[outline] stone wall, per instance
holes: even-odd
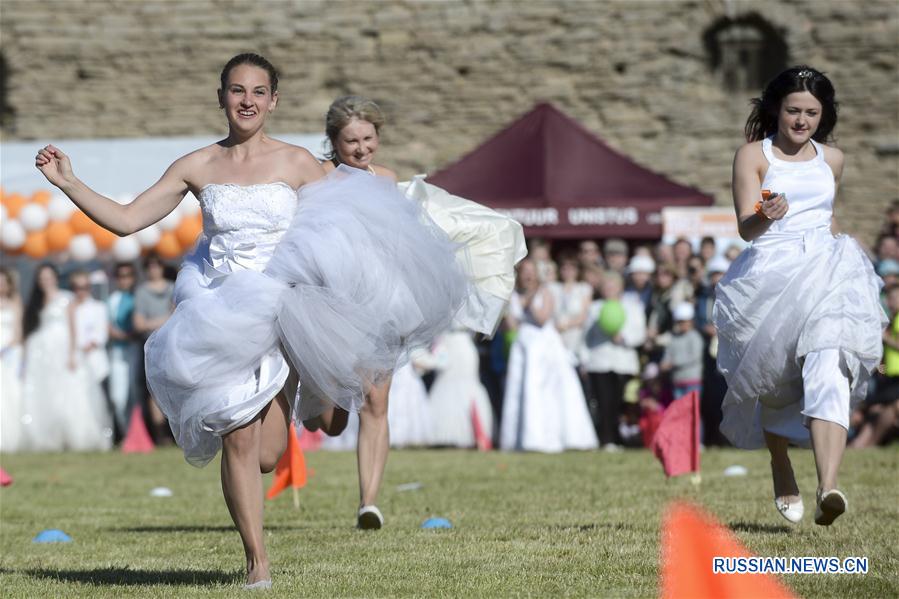
[[[695,0],[565,1],[356,1],[104,0],[61,1],[3,0],[0,15],[5,85],[3,139],[189,135],[225,132],[225,125],[215,99],[221,65],[239,51],[260,51],[283,71],[279,106],[269,132],[319,132],[326,108],[334,97],[351,92],[372,96],[386,109],[390,122],[384,136],[382,161],[405,175],[437,169],[453,161],[539,101],[549,100],[637,162],[714,194],[720,204],[730,204],[730,168],[754,92],[728,92],[709,64],[703,34],[718,18],[757,13],[780,31],[789,51],[788,64],[806,62],[829,73],[842,102],[836,142],[848,156],[837,212],[844,228],[871,242],[882,221],[884,208],[899,195],[899,5],[892,0]]]

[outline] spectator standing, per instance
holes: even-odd
[[[21,380],[22,350],[22,321],[23,309],[13,271],[0,267],[0,449],[4,452],[14,452],[19,449],[21,440],[22,389]]]
[[[696,331],[694,325],[695,311],[692,304],[684,302],[676,305],[673,310],[674,326],[674,334],[665,350],[661,364],[661,369],[671,374],[675,400],[694,391],[701,393],[702,379],[704,342],[701,335]]]
[[[120,263],[115,266],[115,289],[107,300],[109,322],[109,349],[110,371],[108,382],[108,393],[113,409],[118,439],[127,433],[129,413],[136,403],[135,383],[142,366],[139,362],[141,351],[134,328],[133,316],[135,299],[136,269],[132,263]]]
[[[135,332],[140,335],[143,342],[169,318],[173,310],[173,297],[174,285],[164,275],[164,265],[158,255],[148,254],[143,262],[146,280],[137,287],[134,300],[133,323]],[[150,416],[151,432],[156,443],[172,443],[172,438],[166,426],[165,418],[146,386],[145,377],[142,376],[142,386],[146,394],[148,411]]]

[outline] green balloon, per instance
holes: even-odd
[[[623,327],[626,319],[626,313],[620,301],[616,300],[608,300],[603,303],[597,322],[601,330],[607,335],[611,337],[619,333]]]

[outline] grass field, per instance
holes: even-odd
[[[646,451],[548,455],[430,451],[393,451],[380,503],[387,525],[379,532],[360,532],[353,529],[356,500],[355,458],[350,453],[313,453],[306,456],[315,473],[301,493],[301,510],[294,510],[289,492],[266,504],[267,539],[275,584],[273,596],[364,597],[409,596],[533,596],[650,597],[658,595],[660,521],[669,500],[685,497],[705,507],[732,529],[753,553],[764,556],[869,556],[868,575],[791,575],[781,579],[801,597],[899,597],[899,448],[847,453],[840,482],[850,498],[850,513],[828,529],[812,524],[814,467],[809,451],[795,451],[793,461],[806,501],[806,520],[792,528],[774,511],[766,453],[713,449],[704,453],[702,483],[694,486],[687,478],[666,481],[656,460]],[[1,460],[16,481],[0,491],[0,592],[4,597],[230,596],[239,592],[244,555],[220,493],[217,464],[198,471],[184,463],[178,450],[168,448],[149,455],[94,454],[9,455]],[[33,544],[34,534],[46,528],[60,528],[74,538],[69,544]],[[429,516],[443,516],[454,522],[453,530],[423,531],[418,525]],[[732,463],[748,467],[748,477],[726,479],[721,472]],[[149,489],[162,485],[173,489],[173,498],[150,498]],[[398,491],[398,484],[421,482],[420,490]]]

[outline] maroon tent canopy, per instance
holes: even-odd
[[[661,209],[666,206],[707,206],[713,203],[712,197],[693,188],[680,185],[635,163],[612,149],[578,123],[548,103],[542,103],[457,162],[429,177],[428,181],[458,195],[484,204],[514,218],[524,225],[526,235],[553,238],[599,238],[612,236],[633,239],[656,239],[662,236]]]

